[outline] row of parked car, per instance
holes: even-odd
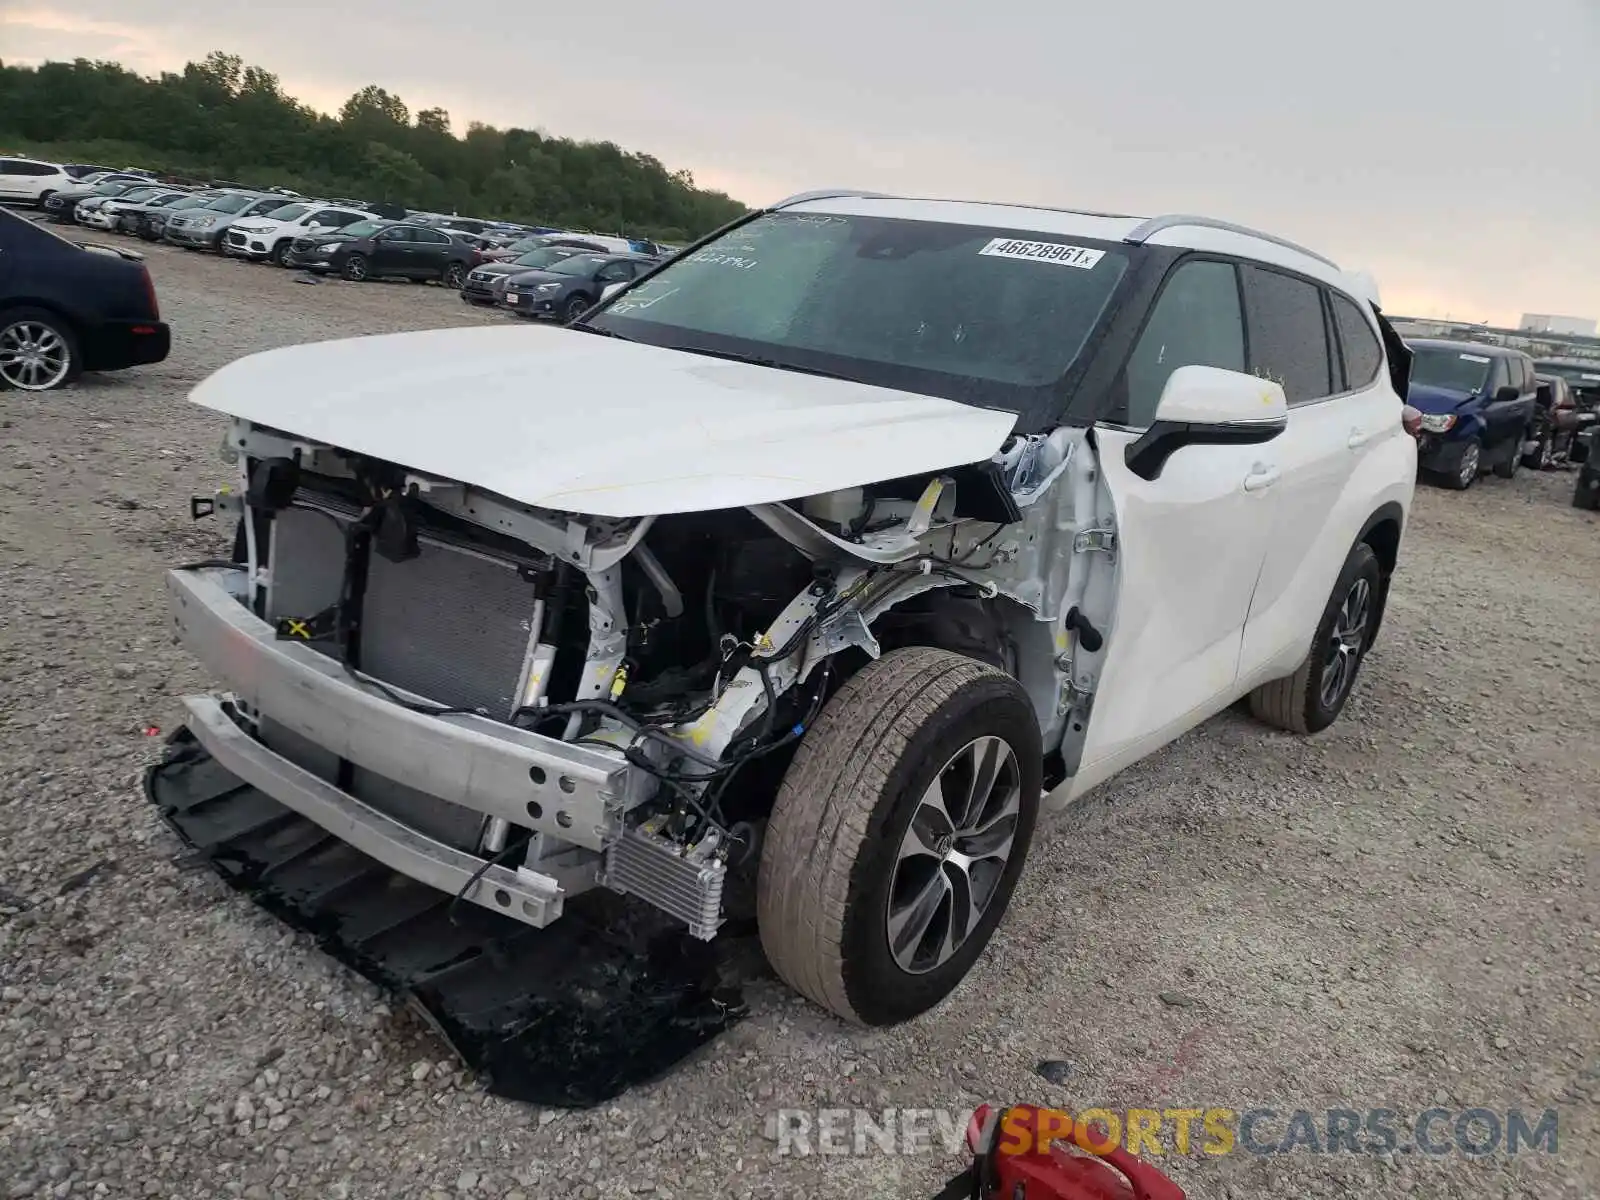
[[[342,198],[319,200],[286,193],[231,187],[192,188],[158,183],[124,173],[106,172],[50,194],[41,204],[50,219],[356,281],[390,278],[435,281],[459,291],[465,303],[501,307],[518,316],[569,319],[596,303],[609,285],[629,282],[673,249],[645,240],[529,228],[439,214],[419,213]]]
[[[1521,467],[1544,470],[1588,462],[1600,417],[1600,360],[1551,358],[1537,360],[1516,348],[1471,342],[1420,339],[1409,342],[1413,355],[1408,403],[1420,414],[1415,419],[1421,473],[1436,483],[1459,490],[1469,488],[1486,472],[1511,479]],[[1574,503],[1583,506],[1584,486],[1582,473]]]

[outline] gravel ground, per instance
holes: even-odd
[[[1599,817],[1600,521],[1569,508],[1570,474],[1487,481],[1466,494],[1420,490],[1386,629],[1342,722],[1309,741],[1270,732],[1233,712],[1216,719],[1043,828],[1006,925],[972,980],[938,1011],[907,1029],[851,1031],[764,978],[747,987],[753,1015],[666,1079],[593,1112],[545,1112],[485,1096],[420,1023],[202,870],[185,869],[177,843],[141,798],[136,778],[179,713],[178,696],[207,682],[168,640],[159,574],[166,565],[221,550],[226,530],[188,520],[187,497],[228,481],[215,455],[220,423],[184,402],[189,386],[240,354],[310,339],[495,320],[434,286],[298,284],[289,273],[155,247],[149,260],[178,344],[167,364],[94,379],[43,400],[0,394],[0,943],[0,1195],[213,1197],[928,1196],[959,1164],[948,1155],[779,1156],[766,1118],[775,1110],[855,1104],[962,1109],[985,1099],[1151,1107],[1393,1108],[1559,1109],[1556,1155],[1171,1155],[1164,1164],[1193,1197],[1588,1197],[1600,1194],[1595,1103],[1600,1099]],[[1042,1058],[1069,1062],[1060,1085],[1034,1074]]]

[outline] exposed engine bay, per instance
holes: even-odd
[[[786,503],[638,518],[607,518],[541,509],[236,419],[225,440],[224,459],[238,466],[240,485],[196,506],[239,518],[235,562],[172,572],[181,635],[236,689],[219,704],[232,725],[329,788],[319,804],[351,800],[394,838],[394,824],[474,864],[459,890],[438,849],[420,878],[539,928],[558,918],[563,900],[598,886],[641,898],[709,940],[722,924],[728,873],[751,861],[787,759],[829,697],[858,666],[897,646],[936,645],[997,666],[1021,681],[1039,717],[1052,784],[1074,770],[1113,606],[1115,535],[1084,430],[1012,437],[992,461],[918,478],[885,481]],[[460,751],[441,745],[403,770],[394,766],[410,725],[395,724],[380,748],[371,713],[329,715],[239,684],[265,672],[226,668],[227,651],[191,624],[199,574],[264,623],[262,654],[319,654],[318,691],[336,679],[377,715],[470,732]],[[496,783],[478,752],[485,731],[531,757],[517,787]]]

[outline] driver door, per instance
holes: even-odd
[[[1273,524],[1273,492],[1280,475],[1274,443],[1187,445],[1172,455],[1155,479],[1145,479],[1127,464],[1127,451],[1153,421],[1166,380],[1181,366],[1204,365],[1243,373],[1246,366],[1244,323],[1235,264],[1213,259],[1186,258],[1170,273],[1125,369],[1128,428],[1097,427],[1095,436],[1104,487],[1110,494],[1116,516],[1116,610],[1071,793],[1078,794],[1159,747],[1234,700],[1245,623]]]

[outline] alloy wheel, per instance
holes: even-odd
[[[1478,475],[1481,462],[1481,452],[1477,442],[1472,441],[1464,448],[1458,474],[1458,478],[1464,487],[1473,482]]]
[[[999,737],[983,736],[967,744],[948,760],[918,801],[896,857],[886,913],[886,932],[890,950],[897,964],[909,974],[924,974],[954,957],[980,923],[1004,876],[1020,817],[1022,776],[1012,747]]]
[[[1361,578],[1354,582],[1341,605],[1331,634],[1323,667],[1320,697],[1325,708],[1334,709],[1352,684],[1365,642],[1371,607],[1371,588],[1367,579]]]
[[[72,352],[64,336],[50,326],[39,321],[23,320],[12,324],[0,331],[0,379],[13,388],[26,391],[43,391],[55,387],[65,380],[72,367]]]

